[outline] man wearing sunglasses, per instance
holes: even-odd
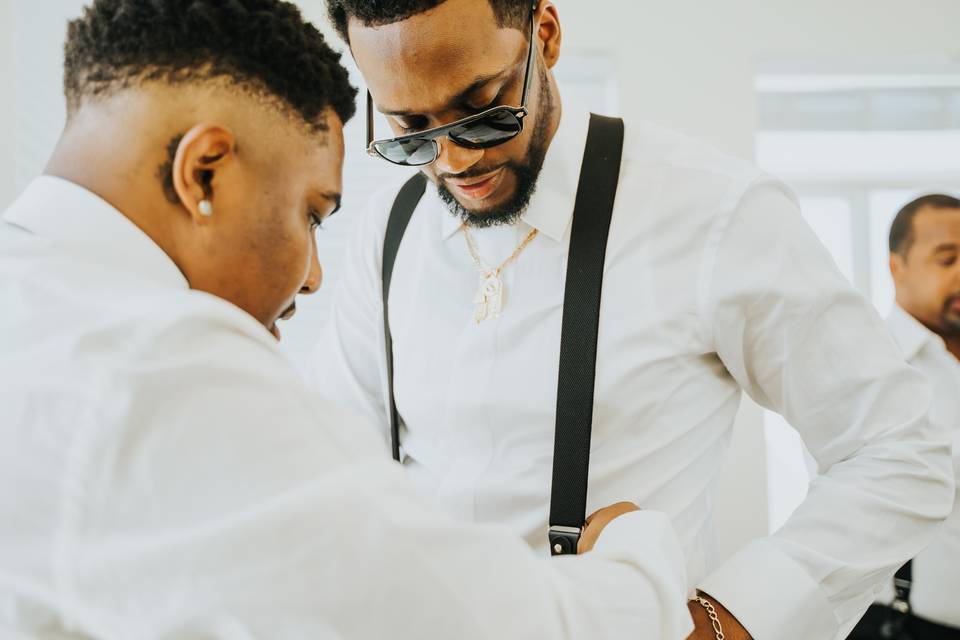
[[[871,306],[849,286],[806,225],[786,188],[748,164],[648,124],[627,120],[620,152],[590,155],[594,147],[611,148],[596,119],[565,104],[551,70],[560,57],[561,31],[557,7],[545,0],[328,0],[330,17],[348,44],[368,87],[368,153],[398,165],[418,167],[428,183],[403,176],[377,196],[357,224],[331,321],[321,345],[315,382],[319,390],[389,428],[395,452],[420,488],[463,521],[504,523],[535,547],[565,552],[553,526],[551,489],[567,472],[551,465],[568,451],[558,437],[569,394],[558,392],[558,380],[588,364],[588,357],[562,362],[569,329],[565,310],[589,307],[580,296],[568,296],[578,229],[590,228],[612,172],[616,184],[602,272],[602,301],[597,328],[589,461],[588,506],[624,499],[669,515],[685,547],[695,638],[794,640],[843,638],[871,602],[874,589],[928,542],[953,501],[948,436],[927,422],[930,394],[923,378],[906,365]],[[713,493],[742,392],[783,415],[797,428],[821,468],[806,500],[782,529],[720,562],[715,554]],[[387,116],[392,132],[373,131],[373,108]]]

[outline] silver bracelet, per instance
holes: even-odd
[[[699,595],[697,595],[696,600],[707,612],[716,635],[716,640],[724,640],[725,638],[716,610],[712,603]]]

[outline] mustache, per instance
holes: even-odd
[[[477,168],[473,167],[462,172],[455,174],[450,173],[436,174],[437,181],[442,181],[452,179],[466,179],[478,177],[497,171],[502,168],[511,168],[513,163],[507,162],[496,166],[484,168],[482,167]]]

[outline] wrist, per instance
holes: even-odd
[[[713,640],[751,640],[751,636],[733,615],[717,600],[708,594],[698,590],[689,602],[691,614],[694,620],[697,632],[696,638],[701,638]]]

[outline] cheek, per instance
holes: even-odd
[[[921,292],[931,305],[938,306],[952,293],[951,288],[952,279],[949,271],[938,266],[934,266],[916,275],[912,284],[918,292]]]
[[[287,271],[291,273],[291,277],[297,280],[298,288],[308,266],[312,246],[311,231],[305,211],[301,211],[300,207],[293,206],[285,209],[282,213],[284,221],[282,238],[280,240],[279,253],[283,255],[279,258],[288,266]]]
[[[275,200],[267,203],[261,211],[261,221],[255,233],[259,238],[254,240],[259,246],[265,286],[272,291],[270,295],[283,299],[287,298],[299,289],[306,274],[310,252],[310,234],[305,212],[290,203]]]

